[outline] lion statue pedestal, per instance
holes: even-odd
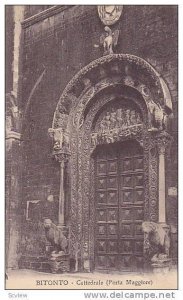
[[[70,260],[68,250],[68,237],[67,239],[68,233],[66,229],[67,228],[60,228],[62,227],[56,225],[49,219],[45,219],[44,222],[45,234],[48,241],[51,245],[53,250],[49,255],[49,259],[48,259],[50,267],[52,273],[58,273],[69,272],[70,270]]]
[[[64,254],[63,250],[58,253],[52,252],[50,257],[49,260],[50,268],[52,273],[60,273],[69,272],[70,270],[69,258],[69,254]]]
[[[171,260],[169,256],[170,248],[170,229],[168,225],[164,224],[160,224],[153,222],[149,222],[147,221],[142,223],[142,227],[144,234],[144,253],[146,257],[146,260],[153,270],[153,272],[158,273],[166,273],[169,269],[171,265]]]
[[[153,273],[164,273],[164,274],[168,273],[169,270],[171,266],[171,259],[167,257],[166,253],[165,255],[163,254],[158,254],[160,255],[155,254],[151,259],[152,264],[151,265],[153,269]]]

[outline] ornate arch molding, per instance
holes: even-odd
[[[168,115],[172,112],[172,103],[170,93],[165,82],[159,73],[145,60],[136,56],[128,54],[112,54],[100,58],[94,61],[93,61],[78,72],[67,85],[60,98],[53,118],[52,128],[57,128],[66,125],[68,116],[72,107],[86,94],[98,93],[99,86],[104,87],[114,83],[108,79],[112,77],[120,83],[132,87],[141,93],[150,111],[155,103]]]
[[[165,148],[171,139],[169,135],[166,131],[167,120],[172,111],[172,104],[170,94],[164,81],[152,66],[144,60],[136,56],[125,54],[113,54],[98,59],[92,62],[75,75],[66,87],[59,100],[54,116],[52,126],[49,132],[54,138],[53,154],[60,163],[61,169],[59,207],[59,223],[63,228],[66,224],[70,226],[70,256],[76,260],[75,271],[78,267],[78,259],[81,260],[82,269],[91,270],[94,253],[94,234],[90,229],[94,221],[94,211],[90,202],[93,192],[93,184],[89,185],[88,182],[93,182],[94,166],[93,159],[91,154],[95,148],[97,144],[92,145],[92,133],[95,132],[95,123],[100,110],[107,104],[121,97],[124,99],[127,97],[130,104],[134,103],[141,113],[143,122],[140,125],[140,132],[133,135],[125,137],[125,139],[136,139],[142,146],[144,150],[145,168],[144,172],[145,188],[145,220],[156,222],[167,222],[162,217],[165,213],[164,208],[165,196],[162,191],[158,191],[158,185],[165,185],[164,162]],[[65,197],[64,184],[64,174],[66,165],[70,169],[72,176],[71,193],[70,191],[71,201],[70,218],[69,223],[64,220],[64,201]],[[110,143],[121,140],[114,140]],[[69,159],[70,164],[66,164]]]

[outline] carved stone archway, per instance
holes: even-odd
[[[149,63],[138,57],[126,54],[112,54],[98,59],[92,62],[78,73],[67,85],[60,98],[54,115],[52,127],[49,131],[53,138],[54,142],[53,154],[60,163],[61,168],[59,210],[58,224],[63,228],[69,227],[70,236],[69,255],[75,262],[75,270],[91,271],[93,267],[94,245],[94,166],[92,154],[98,144],[105,144],[135,139],[144,148],[144,155],[145,216],[144,221],[161,222],[166,224],[165,203],[165,168],[164,164],[166,147],[169,143],[171,138],[167,131],[168,118],[172,111],[171,97],[165,82]],[[104,127],[102,134],[96,124],[108,104],[121,103],[121,107],[115,107],[119,112],[124,103],[125,111],[134,111],[139,120],[132,124],[128,122],[124,130],[114,127],[109,136]],[[70,171],[70,211],[69,220],[64,219],[64,203],[65,199],[64,180],[65,163]]]

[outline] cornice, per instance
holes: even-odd
[[[24,29],[36,23],[45,19],[61,12],[73,6],[74,5],[55,5],[45,10],[30,17],[26,19],[21,22],[22,28],[24,28]]]

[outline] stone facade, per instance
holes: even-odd
[[[50,244],[46,241],[43,219],[50,219],[56,224],[60,224],[62,229],[71,240],[70,257],[71,269],[91,271],[94,264],[93,244],[94,234],[88,227],[88,219],[90,214],[90,227],[94,224],[94,211],[89,208],[90,197],[95,191],[90,190],[88,172],[93,173],[94,164],[89,158],[97,144],[108,144],[105,138],[99,143],[100,136],[96,139],[94,134],[101,125],[102,115],[98,118],[96,113],[105,105],[113,114],[115,107],[108,108],[108,103],[122,96],[133,99],[135,104],[130,111],[137,109],[139,118],[145,124],[141,133],[135,139],[142,144],[145,150],[146,171],[144,173],[149,183],[149,188],[144,199],[150,198],[146,210],[146,221],[159,222],[158,213],[162,209],[158,202],[158,197],[162,198],[159,188],[161,174],[158,171],[158,165],[161,160],[158,150],[159,140],[173,138],[173,143],[166,149],[165,162],[165,207],[166,223],[172,227],[172,239],[171,256],[176,262],[177,254],[176,243],[177,211],[177,126],[177,6],[142,6],[123,6],[122,15],[117,22],[111,26],[113,32],[119,31],[119,37],[113,53],[103,56],[104,50],[99,40],[104,33],[104,25],[99,18],[96,6],[26,6],[21,8],[24,12],[24,16],[21,20],[21,35],[19,35],[19,43],[18,80],[16,74],[13,54],[15,49],[11,37],[15,37],[16,13],[15,7],[6,7],[7,29],[7,43],[8,59],[6,63],[7,73],[7,120],[12,120],[14,111],[14,122],[18,125],[11,125],[10,132],[21,134],[21,138],[15,134],[11,143],[7,140],[6,170],[7,182],[6,188],[7,214],[7,261],[9,268],[22,267],[46,270],[50,268],[47,257]],[[168,121],[165,128],[151,122],[151,113],[152,101],[159,119],[163,108]],[[17,239],[11,240],[11,220],[15,214],[15,228]],[[109,144],[124,141],[122,132],[120,139],[108,136]],[[159,136],[162,129],[169,135]],[[89,146],[93,133],[93,148]],[[152,151],[154,140],[156,140],[156,149]],[[12,110],[12,96],[16,101]],[[8,183],[15,177],[16,184]],[[82,179],[86,178],[83,192]],[[50,137],[50,133],[54,138],[53,143]],[[59,220],[58,209],[62,216]],[[73,225],[77,219],[77,228]],[[64,198],[64,205],[59,201]],[[118,113],[121,107],[116,106]],[[17,203],[12,211],[13,203]],[[77,202],[81,197],[84,201]],[[96,128],[90,126],[96,123]],[[155,127],[157,131],[150,132]],[[83,136],[88,142],[84,143]],[[125,84],[126,89],[121,92]],[[167,100],[171,98],[171,105]],[[13,15],[15,22],[11,21]]]

